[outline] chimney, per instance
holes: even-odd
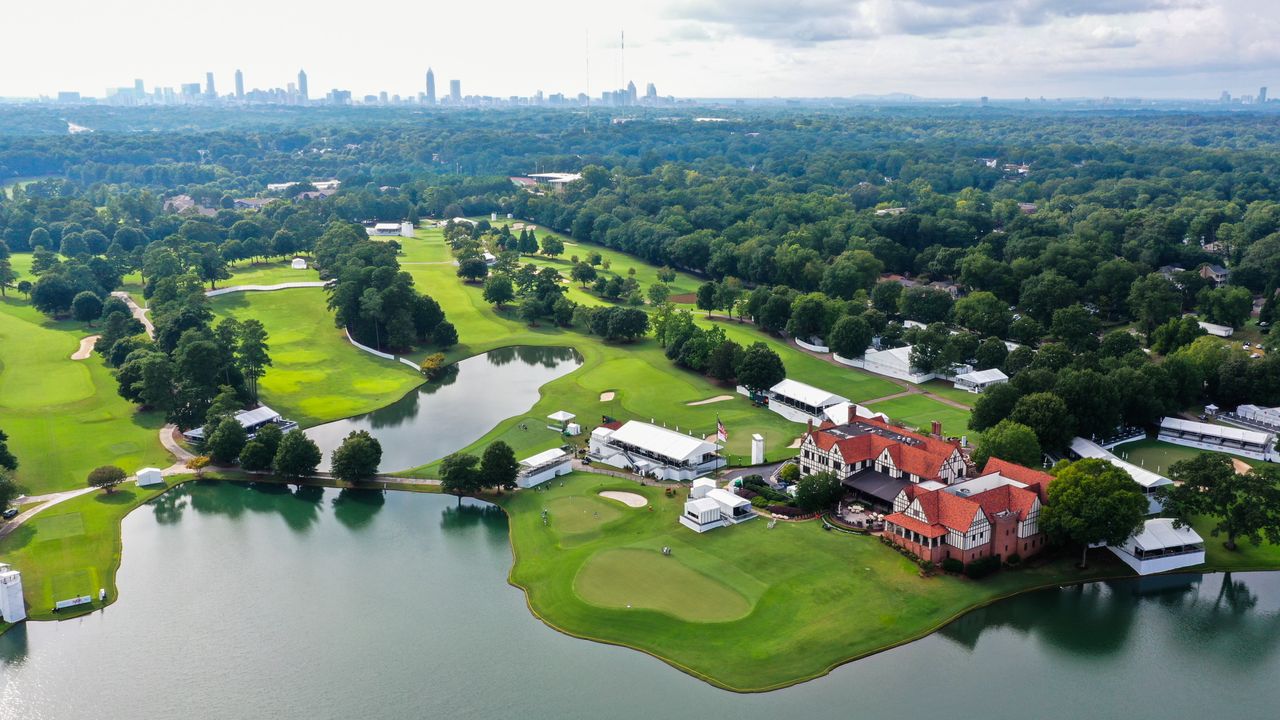
[[[931,423],[931,428],[933,436],[938,438],[942,438],[942,426],[940,422],[934,419]]]

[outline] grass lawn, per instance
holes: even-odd
[[[659,487],[645,487],[603,476],[577,473],[545,485],[547,491],[510,493],[497,501],[508,510],[515,563],[509,579],[526,591],[531,609],[543,620],[568,634],[641,649],[711,683],[738,690],[768,690],[821,675],[842,662],[924,635],[973,606],[1031,587],[1123,573],[1128,570],[1108,554],[1094,552],[1088,572],[1076,571],[1069,561],[998,574],[979,582],[945,576],[922,579],[915,565],[874,538],[823,531],[820,522],[780,523],[771,531],[763,518],[699,535],[677,524],[686,492],[669,499]],[[645,494],[653,509],[618,506],[618,517],[601,523],[599,537],[581,543],[569,500],[589,500],[606,488]],[[540,517],[544,506],[550,511],[548,525]],[[663,547],[673,548],[670,557],[660,554]]]
[[[974,405],[979,395],[955,388],[953,383],[942,380],[932,380],[918,386],[922,389],[933,394],[970,407]]]
[[[218,316],[230,315],[239,319],[257,318],[266,327],[273,364],[260,381],[261,400],[292,420],[308,426],[374,410],[391,403],[422,383],[422,377],[402,364],[378,358],[358,350],[347,342],[342,332],[334,327],[331,313],[326,309],[323,290],[318,287],[257,293],[235,293],[211,298],[211,307]]]
[[[933,420],[941,421],[945,435],[958,436],[968,433],[969,412],[943,403],[923,395],[910,395],[890,400],[869,404],[870,409],[887,414],[891,418],[909,426],[928,431]]]
[[[1167,475],[1170,466],[1179,461],[1193,458],[1206,451],[1152,439],[1145,439],[1116,446],[1112,451],[1115,455],[1154,472]],[[1261,465],[1261,461],[1239,456],[1229,455],[1230,457],[1237,458],[1251,465]]]
[[[37,620],[61,619],[90,612],[114,601],[117,596],[115,577],[121,558],[120,522],[128,512],[189,477],[166,478],[166,486],[139,488],[131,483],[124,484],[111,494],[95,491],[64,502],[39,514],[0,541],[0,557],[22,571],[24,592],[30,617]],[[85,595],[92,597],[93,603],[57,613],[52,612],[54,602]],[[98,601],[99,587],[107,590],[106,604]]]
[[[82,362],[69,359],[83,337],[94,331],[81,323],[50,320],[22,300],[12,296],[0,302],[0,426],[10,437],[9,445],[21,463],[16,477],[29,494],[40,494],[82,486],[89,471],[103,464],[116,464],[130,472],[147,465],[167,465],[169,456],[157,439],[163,418],[153,413],[142,413],[118,395],[115,379],[97,354]]]

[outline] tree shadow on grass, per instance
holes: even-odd
[[[101,493],[95,496],[95,501],[109,505],[127,505],[131,504],[138,498],[134,491],[126,489],[118,489],[110,493]]]
[[[34,528],[29,522],[19,527],[9,534],[3,541],[6,553],[17,551],[25,547],[30,544],[36,533]]]

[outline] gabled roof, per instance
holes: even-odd
[[[519,464],[528,468],[535,468],[562,459],[566,460],[570,459],[568,455],[562,449],[554,448],[539,453],[519,461]]]
[[[612,433],[611,440],[628,444],[671,459],[682,460],[697,458],[704,454],[717,452],[717,448],[714,444],[698,438],[646,423],[635,421],[629,421]]]
[[[837,425],[827,421],[810,433],[815,444],[824,451],[829,451],[835,446],[846,464],[877,459],[887,449],[895,466],[901,470],[927,479],[937,479],[944,464],[958,448],[958,443],[918,434],[889,424],[876,418],[859,418],[853,422]]]
[[[990,369],[973,371],[956,376],[957,380],[968,382],[979,385],[994,382],[1003,382],[1009,379],[1007,375],[999,369],[992,368]]]
[[[1202,544],[1204,539],[1191,528],[1186,526],[1179,528],[1174,527],[1174,520],[1167,518],[1156,518],[1145,521],[1142,529],[1130,539],[1137,547],[1147,551],[1191,545]]]
[[[1029,486],[1038,486],[1040,494],[1046,492],[1049,485],[1053,480],[1053,476],[1045,472],[1014,463],[995,457],[989,458],[982,471],[983,475],[997,473],[1004,477],[1014,480]]]

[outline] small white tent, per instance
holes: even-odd
[[[137,473],[136,485],[141,486],[150,486],[164,483],[161,469],[150,467],[140,469]]]
[[[295,257],[292,261],[291,265],[292,269],[299,270],[304,270],[308,268],[307,262],[304,258],[300,257]]]

